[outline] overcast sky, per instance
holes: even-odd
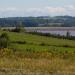
[[[75,16],[75,0],[0,0],[0,17],[12,17],[16,16],[14,17],[28,16],[53,16],[62,15],[66,15]]]

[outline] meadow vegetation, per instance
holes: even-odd
[[[75,42],[74,40],[64,39],[56,38],[52,37],[42,36],[35,34],[36,35],[28,33],[16,32],[2,31],[1,29],[0,34],[0,36],[3,36],[1,37],[7,39],[7,43],[5,45],[3,44],[1,49],[0,50],[0,75],[74,75],[75,73],[75,66],[74,68],[75,64]],[[2,42],[0,39],[0,43],[3,42],[5,41],[3,40]]]

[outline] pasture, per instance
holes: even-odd
[[[73,40],[61,39],[49,37],[37,35],[35,34],[36,35],[25,33],[20,33],[5,31],[0,31],[0,35],[1,34],[5,32],[7,33],[10,39],[10,46],[9,44],[8,48],[0,50],[0,74],[3,75],[74,75],[75,73],[75,66],[74,68],[75,64],[75,41]]]

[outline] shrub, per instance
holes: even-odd
[[[26,44],[28,42],[24,41],[13,41],[12,43],[22,44]]]
[[[9,37],[7,33],[2,33],[2,35],[0,37],[3,38],[9,39]]]
[[[0,48],[7,48],[9,44],[9,38],[7,34],[8,33],[3,33],[0,37]]]
[[[28,42],[24,41],[17,41],[18,44],[26,44]]]
[[[26,48],[26,51],[28,52],[32,52],[34,51],[30,48]]]
[[[42,42],[40,45],[43,46],[47,45],[46,44]]]
[[[21,29],[16,27],[16,28],[11,31],[15,32],[20,32],[21,30]]]
[[[23,26],[22,22],[19,22],[15,29],[11,30],[14,32],[25,32],[24,26]]]

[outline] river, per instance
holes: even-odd
[[[75,36],[75,27],[25,27],[25,30],[28,32],[35,32],[48,33],[55,34],[66,35],[67,31],[68,33],[69,31],[70,35]],[[14,29],[16,27],[3,27],[3,29]]]

